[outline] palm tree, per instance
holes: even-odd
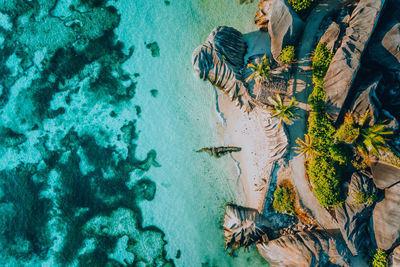
[[[389,139],[386,137],[393,134],[393,131],[387,129],[386,124],[375,124],[370,127],[371,115],[371,111],[368,109],[362,117],[356,122],[353,114],[349,112],[346,115],[344,124],[340,127],[336,135],[337,139],[340,141],[344,141],[348,143],[353,145],[353,146],[365,160],[369,160],[369,154],[372,154],[376,156],[380,156],[380,150],[386,148],[386,143]]]
[[[256,64],[252,63],[248,63],[246,68],[250,68],[254,71],[253,72],[247,79],[246,77],[246,82],[250,82],[253,78],[257,83],[259,83],[263,80],[270,81],[272,76],[271,75],[271,68],[269,64],[269,59],[267,55],[265,54],[262,58],[260,63]]]
[[[279,130],[283,122],[286,124],[292,124],[294,119],[296,119],[300,117],[294,113],[300,108],[297,107],[297,103],[294,97],[292,97],[290,101],[286,106],[280,94],[276,94],[276,98],[268,97],[269,102],[274,106],[272,109],[264,109],[268,111],[272,114],[269,118],[279,118]]]
[[[295,148],[298,149],[294,152],[305,155],[307,159],[313,159],[315,155],[319,155],[319,154],[316,150],[315,145],[311,136],[307,134],[305,134],[305,140],[303,141],[302,139],[298,138],[297,138],[296,142],[299,146]]]

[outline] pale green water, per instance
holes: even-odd
[[[139,82],[137,98],[142,107],[142,118],[137,126],[141,131],[139,141],[139,151],[146,152],[150,148],[156,149],[162,168],[152,168],[148,174],[159,185],[156,197],[152,202],[143,203],[144,224],[156,224],[166,233],[167,251],[173,257],[179,248],[182,252],[182,258],[175,260],[178,266],[197,266],[205,262],[219,266],[257,266],[264,263],[256,253],[242,253],[239,258],[230,258],[225,251],[221,225],[224,212],[224,206],[228,201],[235,202],[235,192],[232,188],[238,177],[232,160],[228,157],[216,160],[205,154],[193,153],[194,150],[207,146],[218,145],[217,129],[221,124],[216,114],[215,105],[215,94],[211,85],[200,80],[196,75],[191,64],[191,56],[194,48],[203,43],[214,26],[225,25],[234,27],[243,33],[254,30],[253,18],[256,11],[256,3],[249,5],[239,5],[235,0],[222,0],[214,1],[206,0],[172,1],[170,6],[166,6],[162,1],[130,1],[126,0],[115,3],[119,10],[123,10],[121,23],[117,30],[120,39],[135,46],[136,50],[135,55],[123,66],[128,70],[133,69],[141,74]],[[152,58],[149,51],[145,48],[144,41],[149,42],[156,41],[160,48],[160,57]],[[158,98],[152,99],[148,90],[154,88],[159,90]]]

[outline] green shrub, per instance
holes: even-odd
[[[285,64],[292,64],[295,60],[295,50],[294,46],[286,46],[281,52],[280,57],[279,55],[279,60]]]
[[[384,250],[378,249],[377,249],[375,254],[373,255],[372,264],[373,267],[386,267],[388,266],[388,262],[387,255]]]
[[[295,214],[294,201],[294,196],[292,190],[294,189],[284,186],[277,188],[274,193],[273,207],[275,211],[282,213],[293,215]]]
[[[369,206],[374,205],[372,204],[376,201],[376,197],[377,197],[375,193],[370,193],[362,191],[357,191],[359,192],[354,192],[352,195],[354,202],[352,203],[357,204],[366,204]]]
[[[333,57],[333,53],[330,52],[330,48],[325,45],[327,44],[323,43],[319,43],[316,48],[314,52],[312,65],[313,69],[313,75],[314,79],[317,78],[323,78],[325,75],[328,69]]]
[[[335,129],[331,121],[325,111],[325,103],[326,93],[323,87],[323,79],[325,75],[333,56],[325,44],[320,43],[315,50],[313,60],[313,82],[314,86],[313,91],[309,97],[309,101],[312,111],[308,119],[308,133],[314,141],[316,151],[318,156],[309,161],[307,167],[307,171],[311,182],[313,186],[313,191],[320,204],[325,207],[335,207],[341,205],[344,199],[341,185],[343,172],[343,168],[350,163],[351,152],[345,145],[335,143]]]
[[[305,11],[309,8],[310,8],[313,3],[317,1],[315,0],[288,0],[288,2],[297,13],[301,13]]]

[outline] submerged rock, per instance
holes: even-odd
[[[367,201],[366,203],[362,203],[358,197],[360,193],[370,196],[374,196],[376,193],[376,189],[370,174],[355,172],[352,176],[348,189],[348,196],[343,206],[335,208],[335,213],[343,238],[352,254],[355,256],[359,254],[369,247],[371,241],[368,237],[369,229],[369,220],[371,215],[373,200]]]
[[[252,110],[253,106],[250,95],[249,94],[247,88],[243,82],[243,78],[241,73],[244,63],[244,56],[246,52],[246,44],[241,33],[232,27],[220,26],[213,29],[204,44],[196,48],[192,56],[192,62],[201,79],[208,80],[213,84],[227,93],[231,97],[232,101],[237,101],[238,105],[248,111]]]
[[[326,99],[328,106],[327,111],[332,118],[336,120],[347,97],[360,66],[361,57],[364,51],[377,22],[385,1],[379,0],[361,0],[357,5],[352,14],[350,19],[349,26],[346,30],[346,35],[343,39],[342,44],[337,51],[332,61],[325,77],[324,84],[326,92]]]
[[[385,190],[385,196],[383,200],[377,203],[374,209],[372,218],[371,219],[371,226],[373,229],[372,236],[375,240],[377,247],[384,250],[388,250],[392,249],[400,244],[400,214],[399,210],[400,204],[400,184],[397,184]]]
[[[271,51],[274,59],[278,61],[278,58],[283,48],[288,45],[293,45],[302,33],[304,23],[296,13],[289,5],[285,0],[275,0],[270,11],[270,19],[268,25],[268,31],[271,37]]]
[[[227,147],[217,147],[203,148],[197,151],[198,152],[206,152],[215,157],[215,158],[219,158],[229,153],[242,151],[240,147],[235,147],[229,146]]]
[[[290,235],[286,235],[272,241],[259,244],[257,244],[257,248],[262,257],[266,259],[272,266],[285,266],[296,267],[319,266],[328,266],[332,265],[337,266],[350,266],[349,261],[350,253],[342,241],[322,231],[316,230],[311,231],[306,231]]]

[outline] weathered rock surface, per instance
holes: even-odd
[[[268,28],[268,24],[271,18],[271,12],[272,6],[275,0],[262,0],[264,1],[260,1],[259,4],[258,10],[254,18],[255,24],[259,26],[260,30],[267,30]]]
[[[270,19],[268,25],[268,31],[271,37],[271,51],[274,58],[277,62],[280,54],[282,50],[285,46],[294,44],[297,39],[301,36],[303,29],[304,23],[299,17],[296,13],[288,4],[285,0],[275,0],[272,6],[270,13]]]
[[[384,10],[384,14],[377,26],[377,28],[372,37],[367,52],[367,57],[366,61],[372,64],[379,64],[380,68],[391,70],[400,71],[400,0],[389,0]]]
[[[345,101],[349,93],[352,84],[360,67],[360,60],[377,22],[381,11],[385,2],[384,0],[360,0],[353,12],[350,19],[349,26],[346,30],[346,34],[343,39],[342,44],[337,51],[327,72],[324,83],[325,89],[327,94],[326,99],[328,106],[327,111],[334,120],[336,120]]]
[[[400,246],[397,246],[394,250],[392,254],[391,253],[389,260],[390,258],[390,266],[391,266],[395,267],[400,266]]]
[[[256,242],[263,241],[263,242],[267,241],[272,234],[272,223],[268,220],[261,214],[255,209],[243,207],[235,205],[229,204],[226,208],[226,212],[224,220],[224,232],[225,238],[226,248],[236,245],[240,245],[244,247],[248,247]]]
[[[355,256],[359,254],[369,247],[371,241],[369,237],[369,221],[372,210],[371,203],[358,203],[355,197],[360,191],[369,195],[376,193],[376,189],[370,174],[357,172],[352,175],[351,181],[348,187],[348,196],[343,206],[339,207],[335,209],[336,216],[343,238],[352,254]]]
[[[340,34],[340,26],[336,22],[332,22],[329,26],[325,32],[322,36],[320,40],[320,42],[324,43],[329,47],[331,48],[331,51],[333,51],[335,47],[335,45],[339,38]]]
[[[383,200],[377,203],[374,209],[372,218],[371,219],[371,227],[375,230],[372,232],[372,237],[375,241],[378,248],[386,250],[392,249],[400,244],[400,214],[399,210],[400,204],[400,184],[397,184],[385,190],[385,196]]]
[[[349,259],[350,253],[342,241],[321,231],[316,230],[314,231],[306,231],[290,235],[282,236],[279,238],[266,243],[257,244],[257,248],[262,257],[263,257],[273,266],[297,267],[320,266],[329,266],[335,264],[334,266],[349,266]]]
[[[218,26],[212,31],[204,44],[196,48],[192,56],[192,62],[201,79],[208,80],[213,84],[219,88],[222,88],[231,97],[232,101],[237,101],[237,103],[240,107],[244,107],[246,111],[250,111],[254,105],[251,102],[251,98],[244,83],[243,84],[241,72],[244,64],[244,56],[246,52],[246,44],[241,33],[234,28],[223,26]]]
[[[400,182],[400,169],[396,167],[381,161],[377,161],[373,163],[372,162],[371,166],[374,182],[378,188],[383,189],[385,189],[399,182]]]

